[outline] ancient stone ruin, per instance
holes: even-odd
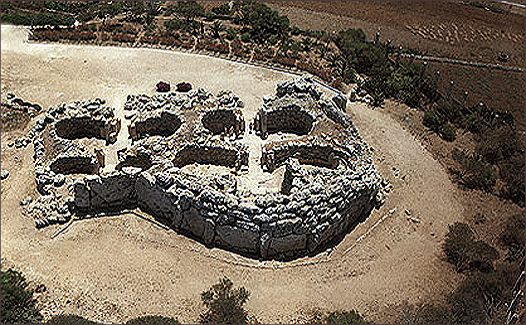
[[[374,167],[368,146],[362,139],[349,116],[344,113],[345,97],[337,96],[333,99],[324,96],[308,76],[278,84],[276,94],[265,96],[261,107],[248,124],[245,120],[248,115],[240,98],[226,90],[215,96],[201,88],[184,93],[171,92],[152,95],[129,95],[124,106],[126,119],[131,119],[127,129],[130,145],[115,152],[118,160],[112,170],[105,169],[105,154],[116,140],[121,125],[112,108],[106,107],[103,100],[97,99],[51,107],[32,129],[35,148],[35,167],[38,191],[44,196],[28,204],[27,210],[37,217],[37,226],[66,221],[74,214],[77,218],[103,212],[139,209],[180,233],[195,239],[210,247],[219,247],[247,256],[263,259],[290,259],[316,253],[338,242],[381,202],[380,178]],[[43,201],[57,209],[42,212]]]

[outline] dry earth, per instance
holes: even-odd
[[[380,31],[382,40],[391,39],[393,45],[416,49],[431,55],[473,61],[524,67],[525,37],[524,8],[517,13],[499,13],[468,5],[459,1],[270,1],[269,5],[289,17],[291,24],[303,29],[319,29],[334,33],[347,28],[362,28],[369,38],[373,38],[376,32]],[[507,63],[497,61],[498,52],[506,52],[510,57]],[[495,2],[486,2],[495,6]]]
[[[199,294],[223,276],[229,277],[237,285],[243,285],[252,293],[247,308],[260,322],[273,323],[305,320],[310,310],[357,309],[369,319],[381,322],[394,321],[385,315],[393,314],[392,306],[406,299],[410,301],[433,300],[454,288],[459,278],[443,259],[441,244],[449,223],[463,219],[463,208],[458,200],[459,194],[446,172],[418,140],[383,110],[373,110],[361,104],[350,104],[347,108],[365,139],[374,149],[375,162],[382,176],[388,178],[394,186],[384,206],[346,237],[332,252],[287,263],[262,263],[216,249],[208,249],[196,242],[131,215],[87,220],[75,223],[65,232],[53,239],[49,239],[61,226],[52,226],[37,231],[32,220],[22,215],[19,201],[25,197],[36,193],[33,174],[32,145],[24,149],[9,148],[6,143],[21,133],[2,133],[2,168],[10,171],[9,179],[2,181],[1,230],[2,265],[19,268],[33,281],[44,284],[48,290],[38,296],[46,316],[66,312],[105,322],[123,322],[132,317],[147,314],[160,314],[178,317],[181,322],[196,322],[202,309]],[[48,44],[32,44],[25,42],[26,32],[23,28],[2,25],[1,62],[2,97],[8,92],[45,106],[92,97],[104,98],[120,110],[127,94],[141,92],[152,93],[156,82],[162,79],[173,83],[185,80],[214,92],[228,88],[239,95],[248,107],[259,107],[263,95],[274,91],[276,83],[289,79],[291,75],[203,56],[158,50]],[[404,212],[407,208],[422,223],[414,223],[406,219]]]

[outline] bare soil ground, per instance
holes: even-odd
[[[394,186],[384,206],[376,211],[329,253],[286,263],[262,263],[216,249],[208,249],[194,241],[130,215],[87,220],[75,223],[65,232],[54,239],[49,239],[61,226],[52,226],[37,231],[32,220],[22,215],[19,201],[29,195],[36,196],[31,145],[17,150],[6,145],[22,132],[2,133],[2,168],[10,171],[9,179],[2,181],[1,230],[2,265],[15,267],[25,273],[30,280],[44,284],[48,290],[38,296],[46,316],[66,312],[105,322],[123,322],[130,318],[148,313],[175,316],[182,322],[196,322],[201,311],[200,293],[225,275],[237,285],[243,285],[252,293],[247,308],[260,321],[266,323],[305,321],[312,310],[356,309],[367,318],[379,322],[396,321],[394,306],[405,300],[413,302],[439,299],[454,288],[460,278],[444,259],[441,246],[448,224],[467,218],[462,199],[463,194],[449,179],[446,170],[427,150],[421,139],[409,132],[408,127],[384,110],[373,110],[362,104],[349,104],[348,110],[364,138],[374,149],[374,160],[381,175],[388,178]],[[289,75],[209,57],[156,50],[50,44],[29,44],[24,41],[26,33],[23,28],[2,26],[1,78],[3,98],[8,91],[30,101],[40,103],[43,107],[90,97],[106,98],[110,104],[121,110],[127,94],[140,92],[153,93],[156,82],[162,79],[174,83],[184,80],[214,92],[227,88],[238,94],[248,107],[259,107],[263,95],[274,91],[276,83],[289,79]],[[405,217],[405,209],[422,222],[416,224]]]
[[[499,13],[468,5],[461,2],[447,1],[271,1],[270,5],[289,17],[292,24],[304,29],[319,29],[334,32],[349,28],[362,28],[371,39],[379,31],[383,40],[391,39],[393,45],[416,49],[431,55],[482,62],[524,67],[525,35],[524,13],[519,14],[510,12]],[[505,52],[511,57],[507,63],[497,61],[498,52]]]

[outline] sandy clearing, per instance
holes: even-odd
[[[20,214],[19,200],[36,191],[32,171],[32,146],[19,150],[6,147],[7,141],[14,134],[2,134],[2,168],[11,171],[9,179],[2,182],[1,231],[2,263],[18,267],[31,279],[45,284],[49,290],[39,298],[47,315],[70,311],[98,321],[121,322],[144,313],[177,316],[182,322],[195,322],[201,310],[199,294],[222,276],[228,276],[238,285],[244,285],[252,294],[247,307],[262,323],[289,322],[303,317],[304,313],[314,308],[328,309],[355,308],[375,321],[387,321],[385,314],[390,305],[409,300],[432,299],[452,289],[457,280],[450,266],[442,260],[440,245],[449,224],[462,218],[462,207],[456,199],[456,189],[439,163],[398,123],[381,110],[372,110],[363,105],[349,105],[348,109],[365,140],[374,147],[374,158],[381,175],[389,178],[394,187],[385,205],[351,233],[331,252],[329,261],[304,266],[277,268],[216,249],[207,249],[200,244],[170,231],[163,230],[133,216],[112,217],[78,222],[54,240],[49,238],[60,226],[36,230],[32,221]],[[23,42],[25,33],[19,28],[2,25],[1,79],[3,97],[8,90],[27,100],[38,102],[44,106],[91,97],[102,97],[119,109],[128,93],[152,93],[156,82],[161,79],[174,82],[185,80],[214,92],[228,88],[239,95],[248,107],[258,107],[263,95],[274,91],[276,83],[290,78],[286,74],[202,56],[157,50],[47,44],[28,44]],[[397,211],[375,227],[364,240],[356,244],[356,240],[396,206]],[[402,213],[406,209],[423,222],[417,224],[407,220]],[[299,261],[326,261],[325,254]]]

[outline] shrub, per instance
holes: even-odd
[[[466,277],[453,293],[448,298],[448,302],[457,322],[461,323],[488,324],[504,324],[506,320],[507,305],[512,299],[513,294],[512,289],[521,270],[518,264],[506,263],[498,264],[495,270],[487,273],[477,272],[470,276]]]
[[[177,19],[173,19],[164,22],[164,25],[167,30],[170,31],[180,30],[183,26],[183,24],[181,20],[176,18]]]
[[[192,20],[199,16],[202,16],[205,12],[203,6],[198,3],[195,1],[178,1],[174,4],[169,5],[169,8],[174,11],[188,20]]]
[[[273,34],[271,35],[270,35],[268,39],[267,38],[268,43],[272,45],[276,45],[278,41],[279,37],[277,36],[279,35]]]
[[[454,126],[448,123],[445,123],[442,127],[440,134],[443,139],[450,142],[454,141],[456,137],[456,131]]]
[[[33,298],[33,291],[28,289],[28,284],[23,274],[13,269],[9,269],[5,271],[1,271],[1,323],[7,324],[18,323],[28,323],[40,321],[42,318],[40,311],[36,306],[36,302]]]
[[[231,6],[227,3],[223,3],[225,4],[222,4],[217,7],[213,7],[211,10],[214,14],[227,16],[231,14],[230,7]]]
[[[521,206],[524,206],[525,202],[525,181],[526,169],[524,155],[519,152],[499,164],[499,172],[500,176],[504,182],[505,186],[501,194],[506,198],[510,199]]]
[[[251,42],[252,38],[251,34],[249,32],[245,32],[241,34],[241,38],[242,42]]]
[[[460,163],[462,169],[459,174],[462,183],[469,188],[485,190],[486,191],[491,191],[496,182],[496,178],[494,168],[481,157],[477,155],[469,155],[455,148],[452,153],[453,159]]]
[[[238,32],[235,28],[230,27],[227,31],[227,32],[225,37],[229,40],[233,40],[237,38]]]
[[[495,163],[509,158],[521,149],[519,140],[514,130],[508,126],[502,126],[495,129],[486,128],[480,135],[477,140],[476,152],[485,158],[489,163]]]
[[[46,324],[61,325],[91,325],[100,324],[100,323],[86,319],[80,316],[71,314],[65,314],[61,315],[58,315],[54,316],[46,322]]]
[[[515,214],[508,218],[505,223],[504,229],[501,234],[500,238],[503,243],[508,249],[508,254],[507,259],[513,261],[517,261],[524,257],[526,246],[524,239],[526,236],[526,221],[523,214]]]
[[[176,325],[181,323],[175,318],[156,315],[146,315],[148,316],[143,316],[128,320],[125,325]]]
[[[170,90],[170,83],[165,82],[161,81],[159,81],[156,86],[157,93],[158,92],[169,92]]]
[[[249,293],[243,286],[237,289],[233,289],[233,283],[227,278],[222,278],[220,282],[214,285],[208,290],[201,293],[201,298],[204,305],[209,309],[201,315],[201,323],[222,324],[243,324],[247,323],[247,314],[243,307],[249,298]]]
[[[438,133],[440,129],[441,130],[443,123],[443,119],[438,116],[436,112],[429,110],[424,113],[423,124],[424,126],[428,127],[434,131]]]
[[[479,269],[480,270],[487,271],[493,269],[493,261],[498,259],[499,255],[497,251],[486,243],[482,241],[474,241],[473,236],[473,232],[467,224],[457,222],[450,226],[443,245],[443,249],[450,263],[454,264],[457,272],[461,272],[465,270]]]
[[[265,42],[270,36],[275,34],[279,35],[283,35],[287,33],[289,26],[289,21],[288,17],[279,15],[278,11],[273,10],[264,3],[253,1],[245,1],[241,2],[235,2],[234,6],[236,14],[235,17],[235,22],[250,28],[251,35],[256,42],[261,43]]]
[[[370,322],[366,321],[361,315],[354,310],[348,311],[335,311],[331,313],[325,317],[325,322],[328,324],[370,324]]]

